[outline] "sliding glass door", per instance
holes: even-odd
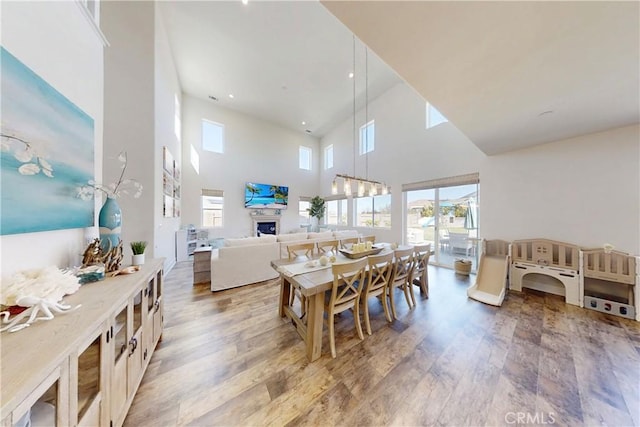
[[[406,242],[410,244],[430,243],[434,254],[431,259],[431,263],[449,267],[453,267],[454,261],[458,259],[472,260],[472,270],[476,270],[479,246],[478,231],[478,184],[466,184],[462,185],[441,187],[427,189],[406,191]]]

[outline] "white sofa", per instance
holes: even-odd
[[[225,239],[222,248],[212,250],[211,257],[211,291],[217,291],[237,287],[249,284],[273,279],[278,277],[278,273],[271,267],[270,262],[275,259],[288,257],[287,245],[310,241],[320,241],[353,237],[358,237],[358,232],[354,230],[342,230],[315,233],[311,232],[293,233],[276,235],[264,235],[260,237],[252,237],[233,239]]]
[[[224,246],[218,249],[212,250],[211,259],[211,291],[217,291],[277,278],[278,274],[270,265],[271,261],[280,257],[280,246],[273,234],[260,237],[253,237],[238,239],[225,239]]]

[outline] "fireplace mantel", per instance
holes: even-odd
[[[258,223],[267,222],[275,222],[275,235],[280,234],[280,223],[281,215],[251,215],[253,222],[253,234],[257,234]]]

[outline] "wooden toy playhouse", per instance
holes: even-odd
[[[640,283],[640,262],[638,258],[623,252],[613,251],[606,251],[602,248],[586,249],[581,251],[581,269],[582,286],[584,290],[584,307],[602,312],[640,321],[640,293],[637,288]]]

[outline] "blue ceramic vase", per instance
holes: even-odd
[[[116,247],[119,243],[121,232],[122,221],[121,216],[121,210],[115,198],[108,197],[100,211],[99,216],[99,233],[102,247],[104,251],[108,251],[111,247]]]

